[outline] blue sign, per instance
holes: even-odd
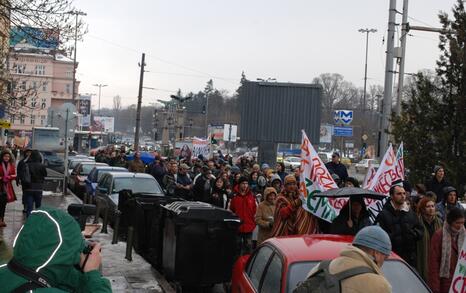
[[[334,136],[339,137],[352,137],[353,135],[353,128],[351,127],[341,127],[335,126],[334,129]]]
[[[348,125],[352,122],[353,118],[353,111],[351,110],[336,110],[334,113],[334,117],[335,123],[342,123],[346,125]]]

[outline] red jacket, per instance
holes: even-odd
[[[0,184],[3,184],[4,189],[7,194],[7,202],[12,202],[16,200],[16,197],[12,183],[16,178],[16,171],[15,164],[11,163],[8,163],[7,172],[6,176],[8,176],[9,177],[5,180],[4,181],[5,173],[2,165],[3,163],[4,162],[0,162]]]
[[[451,244],[450,272],[450,278],[440,278],[440,267],[441,263],[443,230],[441,227],[433,235],[431,240],[431,244],[429,256],[429,273],[428,282],[430,287],[434,293],[448,293],[450,287],[457,263],[458,257],[458,247],[457,242],[452,239]]]
[[[239,228],[239,233],[252,233],[256,226],[255,219],[256,210],[257,206],[255,198],[252,192],[248,189],[245,195],[238,193],[237,192],[231,200],[230,206],[230,210],[233,212],[241,219],[242,223]]]

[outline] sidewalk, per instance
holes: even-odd
[[[102,256],[103,260],[102,269],[102,274],[111,281],[113,292],[150,292],[156,293],[167,292],[162,289],[157,278],[158,273],[140,256],[133,251],[131,263],[125,259],[126,243],[120,242],[114,245],[111,244],[113,231],[109,225],[107,234],[96,232],[91,240],[100,242],[102,246]],[[7,205],[5,216],[5,221],[8,226],[0,230],[0,263],[4,263],[12,257],[12,244],[16,235],[24,222],[23,207],[21,203],[21,190],[17,188],[16,192],[18,200]],[[42,205],[66,210],[67,206],[72,203],[80,203],[79,199],[73,195],[62,196],[61,194],[56,194],[45,192],[43,198]]]

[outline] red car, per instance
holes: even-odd
[[[267,293],[291,293],[296,287],[298,283],[304,280],[313,267],[323,260],[333,259],[339,256],[339,252],[347,245],[352,242],[353,236],[331,235],[316,234],[312,235],[297,236],[273,238],[268,240],[261,245],[250,255],[243,256],[238,259],[233,269],[231,289],[231,293],[250,293],[260,292]],[[413,268],[395,254],[393,252],[390,257],[386,260],[382,268],[385,276],[391,284],[394,293],[413,293],[432,292]]]

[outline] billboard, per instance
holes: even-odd
[[[30,45],[34,47],[48,49],[57,49],[59,45],[59,33],[57,30],[40,28],[28,27],[20,27],[16,26],[11,28],[10,33],[10,46],[13,47],[19,44],[26,44]]]
[[[79,126],[84,127],[90,127],[91,121],[91,96],[86,96],[81,95],[79,96],[78,105],[78,110],[79,114],[81,114],[79,121]]]
[[[91,129],[93,131],[99,131],[113,133],[114,131],[114,117],[94,116],[93,119]]]
[[[331,143],[332,141],[333,128],[332,125],[321,125],[320,128],[320,143]]]

